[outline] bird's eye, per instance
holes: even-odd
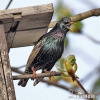
[[[64,22],[64,24],[68,24],[68,22]]]

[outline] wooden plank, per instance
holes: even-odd
[[[46,4],[48,5],[35,6],[20,8],[15,9],[3,10],[0,11],[0,21],[3,21],[4,25],[4,28],[6,33],[8,45],[8,49],[10,47],[15,47],[26,46],[33,45],[32,41],[33,42],[37,40],[35,39],[37,39],[42,35],[46,33],[47,29],[48,26],[51,20],[53,13],[53,5],[51,4]],[[15,34],[14,32],[14,35],[11,31],[10,33],[8,32],[12,26],[12,25],[14,18],[14,14],[18,14],[16,13],[20,13],[22,18],[21,19],[17,29],[16,37]],[[27,42],[26,39],[25,35],[29,38]],[[39,31],[39,29],[41,30],[43,31]],[[32,33],[29,34],[29,32],[30,32]],[[19,35],[20,32],[21,35]],[[32,39],[32,36],[35,36],[33,37]],[[37,37],[38,38],[34,38],[35,37]],[[22,38],[23,42],[21,40]],[[8,36],[9,33],[9,38]],[[19,41],[21,42],[16,42]],[[15,39],[14,37],[15,35]],[[14,38],[14,42],[13,40]],[[27,33],[28,32],[28,35]],[[18,33],[18,36],[17,34]],[[26,43],[23,43],[24,42]]]
[[[6,23],[12,23],[13,19],[13,14],[16,13],[21,13],[21,15],[23,18],[22,23],[23,21],[25,25],[26,24],[24,20],[24,19],[32,21],[34,24],[35,22],[33,21],[38,20],[36,21],[44,19],[42,20],[46,21],[44,20],[49,19],[49,23],[52,17],[53,11],[53,5],[51,4],[46,4],[48,5],[34,6],[21,8],[13,9],[5,10],[1,10],[0,13],[0,21],[3,21],[4,25]],[[48,16],[44,15],[46,14],[50,16]],[[37,25],[42,26],[40,24]],[[49,17],[51,18],[48,18]],[[25,28],[26,30],[26,27]]]
[[[13,49],[15,47],[28,46],[33,45],[33,41],[34,42],[41,36],[45,33],[46,33],[47,29],[48,28],[43,28],[39,29],[30,30],[22,31],[17,31],[12,45]]]
[[[1,49],[0,47],[1,55],[1,59],[2,67],[4,74],[4,78],[7,92],[7,96],[8,96],[7,100],[16,100],[15,94],[14,87],[13,83],[11,70],[9,62],[8,52],[6,40],[4,29],[4,28],[3,24],[0,24],[0,35],[1,39],[0,44]]]
[[[32,15],[30,14],[34,15],[32,14],[38,14],[46,12],[50,11],[48,12],[52,12],[53,11],[52,7],[53,9],[53,5],[51,4],[47,4],[45,5],[33,6],[20,8],[13,9],[3,10],[0,11],[0,16],[3,15],[15,13],[19,13],[22,12],[22,16]],[[7,17],[7,16],[6,15],[6,17]],[[3,18],[3,17],[2,16],[2,18]]]
[[[1,20],[4,24],[9,23],[11,23],[13,19],[13,14],[9,13],[7,14],[6,12],[5,14],[1,13],[2,11],[1,9],[0,14],[0,22]]]
[[[50,22],[52,17],[52,13],[50,12],[46,13],[35,14],[26,16],[23,17],[23,15],[17,30],[19,31],[21,30],[25,30],[29,29],[27,30],[37,28],[48,27],[48,26]]]

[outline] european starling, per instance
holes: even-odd
[[[54,65],[61,56],[63,52],[64,48],[64,40],[66,36],[66,34],[70,29],[69,27],[72,23],[70,18],[66,17],[62,18],[60,21],[59,20],[56,24],[53,29],[52,29],[47,33],[40,37],[35,44],[35,45],[32,52],[31,53],[28,60],[24,74],[29,74],[33,72],[34,76],[36,74],[35,71],[42,69],[42,73],[44,73],[46,71],[50,71]],[[18,85],[22,85],[20,86],[25,87],[27,83],[28,79],[21,79],[18,84]],[[44,77],[40,77],[42,78],[37,78],[35,82],[34,81],[34,85],[38,84]]]

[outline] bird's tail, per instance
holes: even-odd
[[[18,85],[22,85],[20,86],[25,87],[28,81],[28,79],[21,79],[18,83]]]
[[[35,82],[34,81],[34,86],[35,86],[45,77],[39,77],[41,78],[37,78]]]
[[[20,79],[20,82],[19,80],[18,85],[23,86],[21,87],[25,87],[29,79],[29,78],[25,79]],[[23,74],[24,75],[29,73],[26,73],[26,70]]]

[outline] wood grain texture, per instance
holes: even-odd
[[[2,67],[2,60],[0,56],[0,100],[8,100],[7,92],[6,87],[4,76],[4,73]]]
[[[19,24],[17,30],[14,40],[11,47],[17,47],[26,46],[33,45],[32,43],[36,41],[36,39],[37,39],[41,36],[47,32],[47,29],[52,17],[53,13],[53,5],[51,4],[46,4],[48,5],[35,6],[20,8],[5,10],[0,11],[0,21],[3,21],[4,25],[5,33],[6,31],[6,37],[7,35],[9,30],[13,22],[14,17],[15,13],[16,15],[20,13],[22,18],[21,19]],[[20,38],[24,41],[19,40]],[[25,39],[28,37],[28,40]],[[21,35],[18,34],[21,33]],[[31,32],[30,34],[28,33]],[[25,43],[20,43],[23,42]],[[33,34],[32,32],[33,30]],[[33,39],[32,37],[33,35]],[[9,41],[8,39],[7,41]],[[40,30],[42,31],[39,31]],[[18,42],[19,41],[21,42]]]
[[[33,45],[34,42],[42,35],[47,31],[47,28],[42,28],[40,29],[29,30],[23,31],[17,31],[16,33],[12,47],[14,48],[15,47],[25,46],[29,46]]]
[[[1,54],[2,44],[2,36],[1,31],[2,33],[2,27],[0,27],[0,100],[8,100],[7,91],[6,89],[6,85],[4,75],[3,67]]]
[[[4,28],[3,24],[0,24],[0,55],[1,61],[0,59],[1,62],[0,63],[1,73],[3,84],[2,83],[3,88],[2,92],[4,93],[2,94],[6,94],[4,96],[4,100],[16,100],[14,88],[12,77],[12,74],[9,62],[8,52],[6,39],[5,35]],[[2,64],[2,69],[1,67]]]

